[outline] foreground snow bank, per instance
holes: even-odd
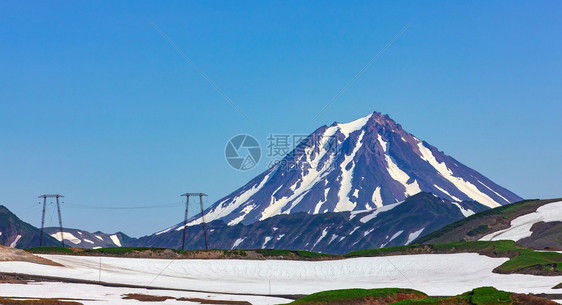
[[[231,301],[247,301],[255,305],[264,305],[283,304],[291,302],[293,300],[271,297],[237,295],[215,294],[203,293],[161,290],[113,287],[106,287],[98,285],[54,282],[31,282],[27,284],[0,284],[0,296],[31,298],[78,299],[77,301],[86,305],[145,304],[147,303],[135,300],[126,300],[122,299],[124,294],[142,294],[154,296],[168,296],[176,298],[195,298],[212,300]],[[165,304],[202,305],[197,302],[170,300],[159,302],[150,302],[151,305]]]
[[[271,286],[271,293],[276,295],[297,294],[308,294],[325,290],[351,288],[374,288],[395,287],[416,289],[431,295],[456,295],[480,286],[493,286],[501,290],[522,293],[560,293],[550,288],[562,282],[562,276],[550,277],[512,274],[508,275],[494,274],[492,270],[507,260],[506,258],[491,258],[476,254],[437,254],[360,258],[354,258],[332,261],[286,261],[266,260],[262,261],[242,260],[171,260],[160,259],[101,258],[101,280],[105,282],[224,293],[239,293],[269,295]],[[42,255],[67,267],[45,266],[22,262],[0,262],[0,272],[14,272],[97,281],[100,276],[100,257],[65,256],[59,255]]]

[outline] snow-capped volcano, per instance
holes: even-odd
[[[452,201],[473,200],[490,207],[494,207],[520,200],[518,196],[488,179],[476,171],[466,166],[404,130],[388,116],[376,112],[349,123],[335,123],[330,126],[322,126],[309,136],[280,163],[264,172],[239,189],[215,203],[205,213],[205,221],[222,219],[229,225],[248,224],[277,215],[301,212],[312,214],[332,212],[371,210],[384,205],[395,203],[420,192],[429,192]],[[193,218],[188,225],[200,224],[200,218]]]

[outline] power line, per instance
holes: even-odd
[[[72,203],[70,204],[66,204],[70,207],[76,208],[95,209],[117,210],[125,210],[146,209],[160,208],[171,207],[175,207],[179,205],[178,203],[169,203],[156,205],[136,206],[100,206],[94,205],[80,204]]]

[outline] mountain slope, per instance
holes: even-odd
[[[33,226],[21,220],[4,206],[0,204],[0,244],[14,248],[30,248],[39,246],[40,240],[40,230]],[[43,236],[43,246],[60,246],[60,242],[45,233]]]
[[[562,199],[552,199],[548,200],[527,200],[481,212],[442,228],[415,241],[415,243],[444,243],[464,240],[468,241],[483,240],[513,240],[524,246],[540,249],[555,249],[562,250]]]
[[[494,207],[520,200],[518,196],[496,184],[477,172],[408,133],[386,115],[375,113],[347,124],[335,123],[330,126],[322,126],[313,133],[279,163],[258,176],[239,189],[215,203],[206,212],[206,221],[222,219],[229,225],[248,224],[277,215],[301,212],[312,214],[349,211],[368,210],[394,203],[421,192],[429,192],[452,201],[474,200],[490,207]],[[201,221],[198,217],[191,219],[188,225],[198,225]]]
[[[454,203],[437,197],[428,193],[420,193],[408,198],[403,202],[388,205],[368,211],[340,212],[331,212],[314,215],[302,212],[276,216],[246,225],[240,224],[229,226],[220,219],[207,224],[209,243],[209,248],[224,249],[258,249],[262,248],[277,249],[305,250],[336,254],[343,254],[351,251],[409,244],[415,239],[471,214],[488,209],[487,207],[475,202],[466,202]],[[174,248],[181,248],[182,227],[164,231],[132,241],[128,246],[140,246]],[[201,225],[187,227],[186,249],[203,249],[203,239]]]

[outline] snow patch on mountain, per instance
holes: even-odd
[[[21,239],[22,235],[17,235],[14,240],[9,246],[10,248],[14,248],[16,247],[19,240]]]
[[[534,224],[540,222],[547,222],[562,221],[562,201],[546,204],[538,208],[536,212],[524,215],[514,219],[510,223],[510,228],[492,233],[485,236],[480,239],[482,241],[509,240],[518,241],[525,238],[530,237],[533,233],[531,229]]]
[[[479,202],[492,208],[500,206],[500,204],[495,201],[487,195],[479,190],[475,185],[463,179],[463,178],[454,176],[454,173],[449,169],[445,163],[438,162],[433,154],[421,141],[418,145],[418,148],[421,153],[422,159],[432,165],[439,173],[442,177],[446,179],[454,185],[461,191],[469,197]]]
[[[390,204],[376,209],[373,211],[365,212],[369,214],[365,216],[360,219],[360,222],[365,223],[366,223],[375,218],[379,213],[389,211],[396,207],[397,206],[403,202],[399,202],[399,203]]]
[[[408,245],[412,242],[417,239],[424,230],[426,228],[421,228],[420,230],[410,233],[407,240],[406,245]]]
[[[355,146],[353,150],[350,155],[345,157],[344,161],[340,164],[341,170],[340,183],[341,187],[338,193],[338,202],[335,208],[335,211],[340,212],[345,211],[349,211],[353,210],[357,206],[357,202],[351,202],[349,195],[352,187],[353,171],[347,169],[348,165],[352,162],[357,152],[362,145],[361,141],[362,141],[364,134],[364,130],[359,137]]]
[[[381,195],[381,187],[379,186],[378,185],[373,193],[372,198],[373,199],[371,199],[377,208],[379,208],[383,206],[383,203]]]
[[[459,203],[455,202],[450,202],[454,205],[457,206],[463,215],[463,216],[468,217],[475,214],[475,212],[471,210],[464,209]]]
[[[76,236],[69,232],[63,232],[64,240],[67,241],[68,241],[76,245],[81,243],[82,241],[81,239],[76,237]],[[62,240],[61,232],[55,232],[57,233],[50,234],[51,236],[59,241],[63,241]]]
[[[110,239],[111,239],[113,243],[119,247],[123,246],[122,245],[121,242],[119,238],[116,234],[112,234],[114,235],[110,235]]]

